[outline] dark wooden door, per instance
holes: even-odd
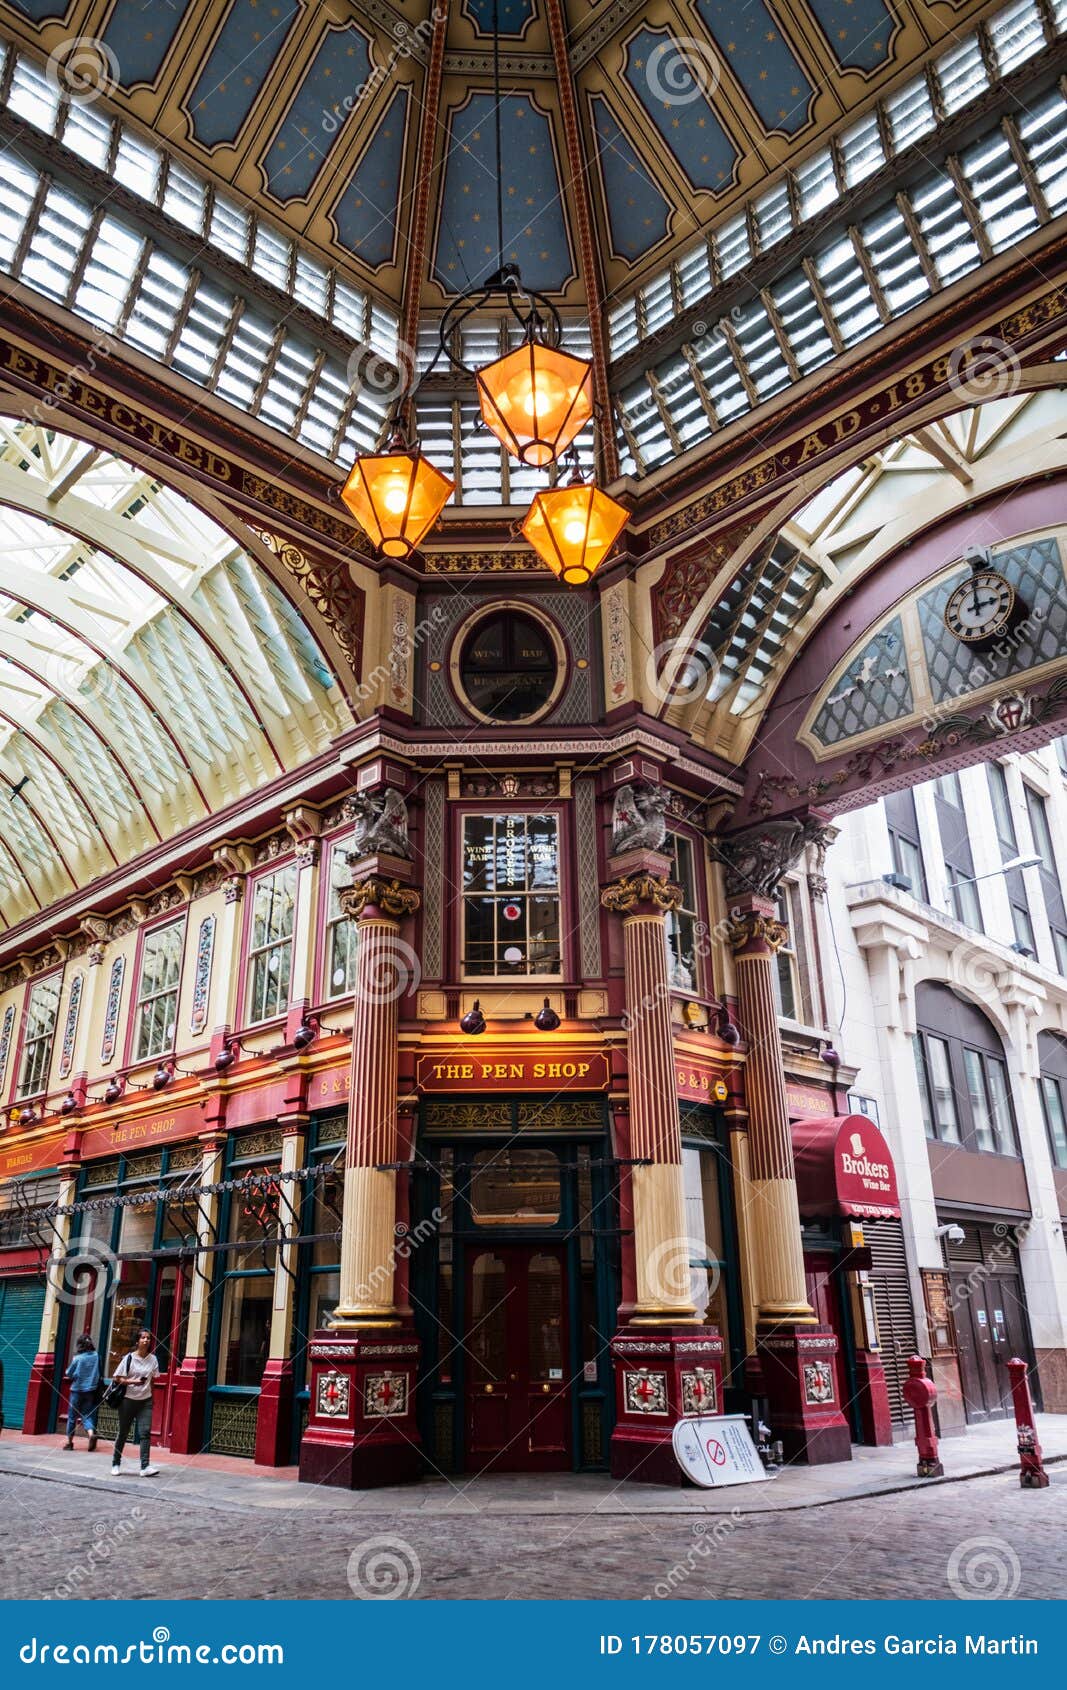
[[[571,1468],[571,1408],[567,1361],[568,1349],[565,1253],[561,1247],[550,1245],[517,1246],[505,1243],[471,1249],[468,1256],[466,1279],[466,1450],[468,1470],[547,1471]]]

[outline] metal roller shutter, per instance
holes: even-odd
[[[3,1423],[6,1428],[18,1428],[22,1425],[31,1367],[38,1348],[45,1297],[44,1284],[36,1279],[0,1279],[0,1367],[2,1371],[2,1401]]]
[[[903,1399],[902,1388],[908,1375],[907,1359],[917,1351],[917,1332],[902,1227],[900,1219],[890,1218],[865,1225],[864,1237],[871,1250],[872,1266],[870,1275],[892,1420],[898,1425],[911,1424],[911,1411]]]

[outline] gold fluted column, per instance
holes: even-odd
[[[623,876],[602,891],[603,907],[622,915],[629,1073],[633,1219],[636,1280],[635,1324],[671,1324],[697,1321],[690,1291],[690,1248],[687,1234],[664,915],[680,905],[683,891],[665,876],[641,870]]]
[[[412,982],[415,957],[400,938],[400,918],[414,913],[419,904],[419,892],[373,875],[340,892],[342,912],[358,922],[358,933],[348,1132],[343,1203],[339,1302],[329,1324],[341,1329],[393,1327],[403,1319],[394,1299],[396,1197],[398,1020],[400,999]]]
[[[740,1016],[748,1043],[745,1078],[749,1117],[748,1135],[751,1176],[747,1197],[757,1265],[758,1318],[761,1323],[813,1324],[816,1318],[807,1299],[801,1230],[784,1073],[784,1062],[772,977],[776,955],[788,932],[777,918],[774,900],[748,893],[731,906],[729,936],[734,958]]]

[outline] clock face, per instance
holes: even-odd
[[[967,580],[954,589],[947,602],[944,613],[945,625],[955,637],[964,642],[973,643],[994,638],[1008,628],[1015,602],[1015,590],[1004,576],[990,568],[976,572]]]

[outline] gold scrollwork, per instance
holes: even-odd
[[[419,907],[421,894],[415,889],[403,887],[397,879],[387,881],[374,875],[339,890],[339,901],[342,912],[346,919],[359,919],[368,907],[375,907],[387,915],[397,917],[413,914]]]
[[[642,904],[650,904],[659,910],[670,911],[678,909],[683,901],[683,890],[681,886],[668,880],[666,876],[659,877],[646,872],[635,872],[606,887],[602,892],[601,901],[603,907],[615,913],[630,913]]]
[[[736,915],[730,918],[727,931],[729,944],[735,955],[750,946],[763,944],[772,952],[777,952],[788,939],[788,927],[781,922],[759,913],[755,913]]]

